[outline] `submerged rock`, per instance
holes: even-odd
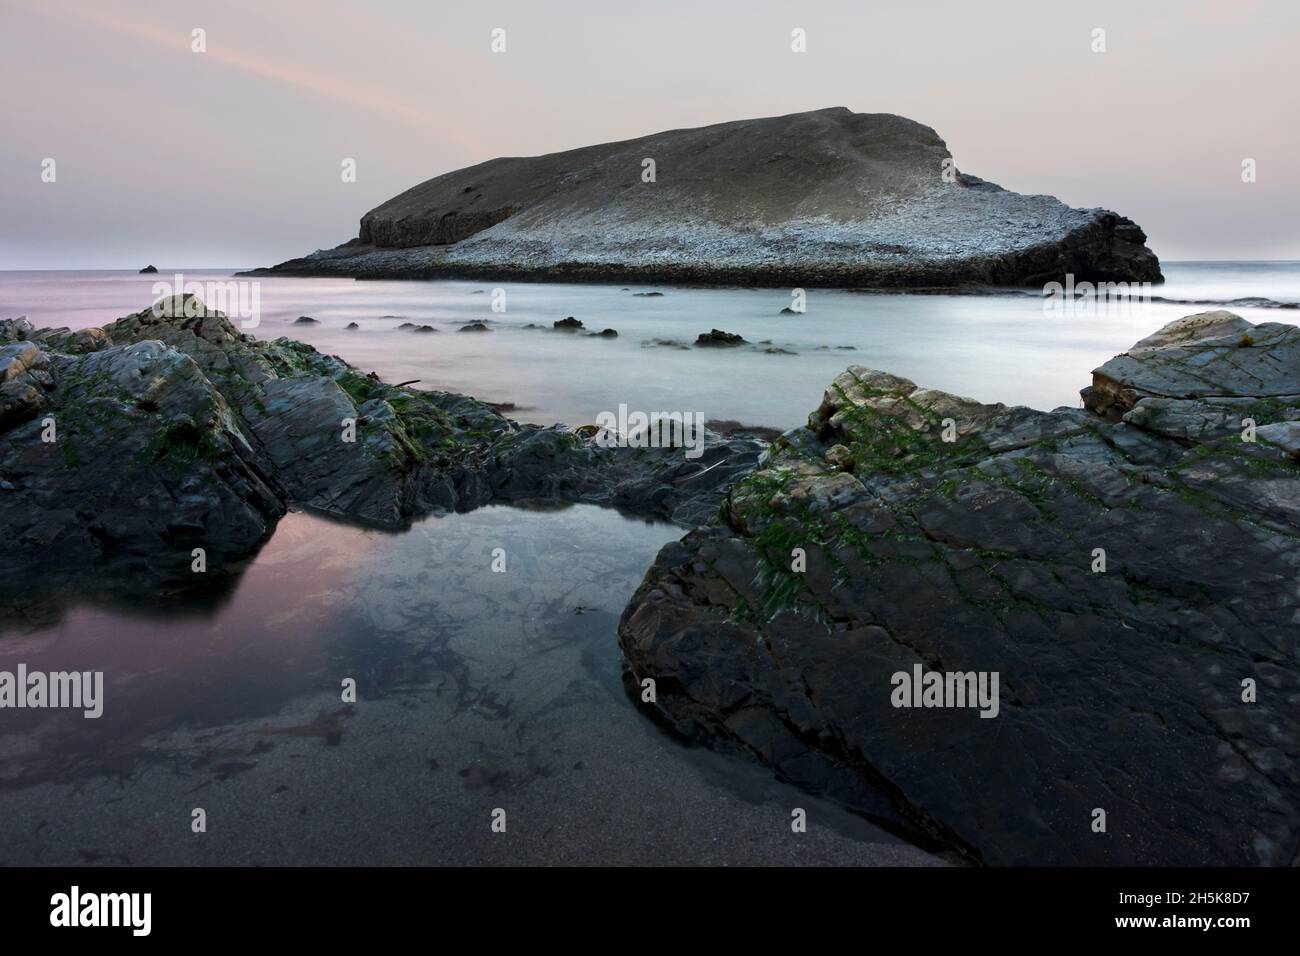
[[[694,344],[698,347],[731,347],[746,344],[746,340],[738,334],[715,329],[707,333],[700,333]]]
[[[369,277],[469,276],[784,286],[866,286],[1041,285],[1050,281],[1161,281],[1159,264],[1137,224],[1105,209],[1075,209],[1049,196],[1016,194],[956,170],[946,144],[932,128],[899,116],[830,109],[667,132],[536,157],[496,159],[424,181],[363,215],[356,240],[251,274],[343,275]],[[655,182],[640,180],[647,156],[658,164]]]
[[[295,320],[293,324],[298,325],[315,325],[320,324],[318,320],[308,316],[300,316]]]
[[[353,321],[348,323],[345,327],[345,330],[358,330],[360,327],[357,322]]]
[[[585,329],[584,328],[583,322],[571,316],[567,318],[553,322],[553,329],[558,331],[573,332]]]
[[[457,330],[460,332],[488,332],[492,330],[487,325],[482,322],[472,322],[462,326]]]
[[[139,270],[139,274],[156,274],[159,270],[153,265],[151,264]]]
[[[887,373],[855,366],[835,380],[806,426],[783,435],[759,469],[730,488],[717,520],[664,548],[622,617],[619,631],[632,683],[657,681],[656,713],[685,736],[735,748],[773,766],[783,778],[910,826],[984,864],[1295,865],[1300,837],[1300,587],[1300,465],[1294,457],[1300,426],[1300,328],[1210,313],[1178,320],[1096,370],[1083,408],[1045,412],[987,404],[929,389]],[[999,679],[995,716],[939,694],[927,706],[913,680],[929,672]]]

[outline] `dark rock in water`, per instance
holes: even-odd
[[[654,291],[656,292],[638,292],[633,294],[634,297],[663,297],[665,293]]]
[[[1013,285],[1040,286],[1049,281],[1161,281],[1159,264],[1139,226],[1112,211],[1069,207],[1050,196],[1017,194],[955,170],[947,145],[933,129],[903,117],[835,108],[667,132],[537,157],[496,159],[422,182],[362,216],[357,239],[253,274],[343,275],[365,277],[471,277],[757,285],[772,287],[840,286],[917,287]],[[642,160],[651,155],[659,165],[656,183],[641,183]]]
[[[618,333],[615,329],[607,328],[599,332],[593,332],[588,334],[588,337],[614,338],[618,338]]]
[[[309,507],[351,521],[395,529],[430,511],[465,510],[493,501],[540,499],[593,502],[692,525],[715,513],[725,485],[754,467],[765,443],[707,433],[697,456],[678,448],[609,448],[565,429],[518,425],[481,402],[457,394],[387,385],[290,337],[258,342],[192,296],[181,296],[94,330],[36,329],[24,319],[0,321],[0,522],[7,544],[0,551],[0,596],[52,594],[65,585],[101,588],[116,595],[159,588],[200,589],[256,552],[287,507]],[[194,548],[203,548],[208,574],[193,573]]]
[[[571,316],[564,319],[553,322],[553,329],[561,331],[572,332],[585,329],[582,321]]]
[[[151,264],[139,270],[139,274],[156,274],[159,270],[153,265]]]
[[[295,320],[293,324],[298,325],[316,325],[320,324],[318,320],[308,316],[300,316]]]
[[[403,322],[397,326],[397,329],[416,329],[416,324],[409,322]]]
[[[780,347],[771,346],[765,348],[762,350],[765,354],[782,355],[792,355],[797,353]]]
[[[1253,324],[1221,311],[1175,321],[1096,370],[1082,408],[1047,412],[978,403],[858,366],[837,377],[806,426],[783,435],[759,469],[730,488],[717,520],[663,549],[620,621],[630,681],[657,680],[657,712],[685,735],[741,749],[793,781],[868,810],[887,795],[896,814],[975,861],[1001,865],[1295,865],[1300,829],[1300,461],[1300,327]],[[998,709],[924,705],[929,673],[969,674],[977,683],[945,681],[929,703],[961,704],[956,694],[998,676]],[[1093,832],[1097,808],[1106,811],[1106,832]]]
[[[413,333],[420,334],[436,333],[438,330],[432,326],[425,324],[427,325],[420,325],[413,328]]]
[[[700,333],[694,344],[698,347],[731,347],[746,344],[745,340],[738,334],[726,332],[718,329],[714,329],[707,333]]]
[[[356,330],[360,328],[359,324],[354,321],[349,323],[345,327],[346,330]]]
[[[460,327],[457,332],[488,332],[492,330],[487,325],[482,322],[472,322]]]

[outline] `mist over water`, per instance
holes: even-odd
[[[265,340],[286,334],[393,382],[420,379],[418,387],[443,389],[516,406],[506,414],[522,422],[580,425],[625,402],[630,409],[702,412],[705,417],[785,429],[803,423],[834,376],[853,363],[886,370],[925,385],[977,399],[1046,409],[1074,404],[1092,369],[1174,318],[1223,306],[1253,321],[1300,322],[1296,309],[1212,304],[1253,297],[1291,305],[1300,302],[1300,262],[1165,263],[1166,283],[1151,289],[1155,302],[1087,303],[1049,311],[1035,294],[969,295],[864,294],[840,290],[808,290],[804,315],[780,314],[792,301],[788,290],[716,289],[610,285],[276,278],[256,279],[261,305],[260,326],[247,331]],[[150,305],[154,283],[173,279],[165,269],[157,276],[115,272],[0,272],[0,318],[26,314],[36,325],[78,328],[102,324]],[[695,337],[714,328],[741,334],[751,345],[733,349],[693,348]],[[552,323],[569,315],[582,320],[588,331],[616,328],[618,339],[604,339],[549,331]],[[185,271],[186,280],[220,279],[230,271]],[[505,289],[505,313],[491,311],[495,288]],[[462,324],[485,321],[491,332],[459,332]],[[407,322],[436,328],[435,334],[397,328]],[[294,325],[303,314],[320,325]],[[664,339],[686,347],[654,345]]]

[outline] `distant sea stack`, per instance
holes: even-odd
[[[1163,281],[1158,260],[1139,225],[1107,209],[1074,209],[1049,196],[1017,194],[955,169],[948,147],[933,129],[897,115],[857,113],[838,108],[680,130],[529,158],[500,158],[424,181],[362,216],[359,237],[336,248],[247,273],[395,278],[475,277],[505,279],[675,282],[783,286],[937,287],[983,285],[1035,286],[1052,281]]]

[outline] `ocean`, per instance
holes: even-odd
[[[868,294],[839,290],[807,290],[804,314],[781,314],[793,302],[789,291],[447,281],[362,281],[322,278],[263,278],[256,281],[261,310],[253,336],[297,338],[394,383],[418,379],[419,384],[514,406],[509,415],[526,423],[583,425],[624,403],[631,409],[701,412],[706,418],[783,429],[802,424],[834,377],[853,363],[886,370],[927,386],[977,399],[1044,409],[1076,404],[1092,369],[1174,318],[1215,308],[1228,308],[1253,321],[1300,322],[1300,262],[1177,262],[1165,264],[1166,283],[1150,287],[1151,300],[1079,301],[1053,309],[1035,294],[961,295]],[[175,270],[153,275],[117,272],[0,272],[0,318],[26,315],[37,326],[93,327],[149,306],[155,282],[225,280],[233,270]],[[742,335],[753,346],[724,350],[691,348],[697,336],[715,328]],[[619,337],[610,339],[532,329],[573,315],[592,331],[614,328]],[[458,332],[463,323],[485,321],[491,332]],[[399,329],[403,323],[432,326],[436,334]],[[319,325],[294,325],[300,315],[315,318]]]
[[[530,509],[491,505],[469,514],[427,517],[402,534],[384,533],[300,513],[289,514],[245,572],[200,603],[132,602],[51,591],[0,609],[0,668],[103,670],[103,717],[35,710],[9,712],[0,726],[0,864],[157,863],[934,863],[943,861],[874,824],[772,779],[764,769],[728,755],[683,746],[642,716],[622,688],[616,619],[660,547],[680,537],[682,529],[589,506]],[[506,413],[525,422],[583,424],[616,409],[701,411],[706,418],[785,429],[802,423],[834,376],[852,363],[881,368],[971,398],[1044,408],[1076,404],[1091,369],[1178,316],[1225,306],[1254,321],[1300,320],[1300,263],[1166,263],[1168,280],[1145,301],[1075,303],[1053,310],[1029,293],[904,295],[808,290],[803,314],[780,313],[793,300],[782,290],[259,278],[256,337],[293,336],[393,382],[410,381],[515,406]],[[154,283],[173,278],[117,272],[0,272],[0,318],[25,315],[38,326],[97,326],[150,305]],[[694,337],[715,328],[741,334],[751,345],[730,349],[693,348]],[[619,336],[602,338],[548,330],[567,315]],[[796,807],[808,811],[809,832],[795,836],[789,822]],[[183,270],[188,280],[222,280],[230,271]],[[509,555],[506,574],[489,570],[497,546]],[[202,808],[208,832],[191,835],[192,812]],[[497,809],[509,816],[506,835],[490,829]],[[345,680],[356,681],[356,702],[342,699]],[[432,334],[398,329],[405,322],[433,327]],[[492,331],[459,332],[475,320]]]

